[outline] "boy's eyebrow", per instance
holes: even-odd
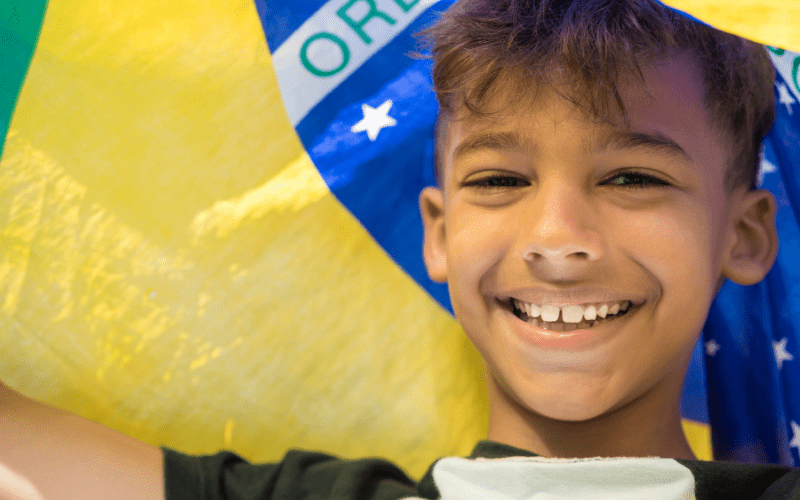
[[[610,150],[633,150],[637,149],[646,150],[652,153],[675,157],[679,159],[691,162],[692,158],[679,144],[667,136],[659,133],[649,133],[616,129],[600,136],[600,138],[586,145],[585,150],[589,153],[595,153]],[[471,152],[484,149],[495,150],[516,150],[532,155],[537,149],[536,145],[527,138],[515,132],[488,132],[470,136],[458,144],[453,154],[453,161]]]
[[[659,133],[648,133],[626,130],[619,130],[617,129],[602,135],[597,141],[593,141],[587,148],[587,152],[600,152],[610,150],[629,150],[634,149],[646,150],[652,153],[675,157],[679,159],[691,162],[692,158],[679,144],[667,136]]]
[[[530,154],[533,154],[537,149],[534,143],[528,139],[515,132],[487,132],[469,136],[460,143],[455,149],[453,155],[453,160],[472,152],[485,149],[494,150],[515,150]]]

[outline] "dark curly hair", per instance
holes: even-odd
[[[427,39],[433,60],[433,80],[441,111],[440,125],[457,109],[484,116],[497,111],[487,109],[486,105],[499,87],[511,88],[510,95],[529,96],[532,86],[546,84],[591,116],[608,121],[612,110],[625,111],[618,86],[621,77],[631,75],[642,79],[641,67],[675,52],[692,54],[702,72],[706,106],[715,126],[731,139],[731,164],[724,181],[728,192],[743,185],[753,188],[760,160],[760,145],[774,121],[774,68],[763,46],[694,21],[654,0],[461,0],[443,14],[437,23],[421,34]]]

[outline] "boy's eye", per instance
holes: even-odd
[[[641,188],[665,186],[671,186],[668,182],[654,176],[640,172],[632,171],[615,174],[604,181],[600,184],[616,186],[627,188]]]
[[[518,177],[506,175],[493,175],[465,181],[459,183],[461,187],[475,187],[483,189],[494,189],[503,188],[520,187],[528,185],[527,181]]]

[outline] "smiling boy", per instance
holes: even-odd
[[[391,463],[376,459],[345,461],[323,454],[292,450],[279,464],[251,465],[230,452],[197,458],[141,443],[92,423],[33,402],[6,388],[0,389],[0,496],[19,498],[242,498],[455,498],[676,498],[799,498],[800,473],[790,468],[696,461],[681,431],[679,399],[687,365],[715,295],[726,278],[746,286],[762,280],[776,257],[775,202],[768,192],[754,189],[760,143],[772,123],[772,67],[762,47],[696,24],[651,0],[462,0],[428,33],[433,39],[434,81],[441,108],[437,132],[438,187],[425,188],[419,199],[425,230],[424,257],[431,278],[448,284],[457,319],[486,362],[490,407],[488,441],[480,442],[470,459],[444,458],[416,485]]]
[[[442,108],[438,155],[441,189],[427,187],[420,197],[425,227],[425,259],[432,279],[448,283],[456,317],[486,362],[490,405],[489,438],[550,457],[645,456],[693,457],[680,426],[679,400],[686,369],[714,296],[725,278],[747,286],[763,279],[777,255],[774,200],[768,192],[752,189],[758,164],[758,145],[772,124],[772,78],[770,63],[762,47],[693,23],[652,2],[464,2],[452,10],[434,29],[435,83]]]

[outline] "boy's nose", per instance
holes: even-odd
[[[528,224],[521,235],[521,257],[532,263],[555,271],[576,266],[581,267],[602,257],[602,245],[599,229],[596,225],[597,217],[596,210],[581,192],[579,187],[563,182],[542,182],[535,196],[526,207]]]

